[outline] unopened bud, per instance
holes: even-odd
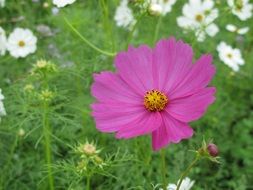
[[[91,155],[97,154],[96,153],[96,147],[92,144],[86,143],[83,147],[83,151],[85,154],[90,156]]]
[[[96,158],[94,158],[96,163],[98,164],[102,164],[103,163],[103,159],[101,157],[97,156],[94,157]]]
[[[18,134],[21,138],[22,137],[26,134],[25,133],[24,129],[20,128],[18,132]]]
[[[210,156],[215,157],[217,157],[219,153],[218,147],[214,144],[213,143],[209,143],[207,147],[208,152]]]

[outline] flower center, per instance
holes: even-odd
[[[228,53],[227,56],[230,60],[232,57],[233,57],[231,53]]]
[[[160,111],[164,110],[168,102],[168,99],[165,94],[157,90],[153,90],[146,92],[146,93],[144,97],[144,105],[146,109],[153,112],[154,111]]]
[[[199,14],[198,14],[195,16],[195,20],[199,22],[201,22],[203,19],[204,18],[203,15]]]
[[[20,47],[24,47],[25,46],[25,42],[21,40],[21,41],[18,42],[18,44]]]
[[[241,11],[243,7],[243,1],[242,0],[238,0],[235,2],[235,6],[237,11]]]

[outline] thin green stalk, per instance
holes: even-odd
[[[103,12],[103,22],[105,30],[107,33],[108,38],[109,40],[107,41],[111,41],[112,49],[113,53],[114,52],[116,48],[114,34],[113,36],[112,25],[110,24],[109,11],[108,6],[106,2],[104,1],[106,0],[100,0],[100,4]]]
[[[48,103],[45,102],[44,104],[43,121],[43,132],[45,148],[45,154],[47,166],[48,174],[48,178],[50,190],[54,190],[54,181],[52,171],[52,163],[51,146],[50,127],[48,117]]]
[[[198,161],[200,158],[200,156],[198,155],[196,155],[195,159],[194,159],[184,172],[182,174],[180,178],[179,182],[177,186],[177,189],[175,190],[179,190],[183,180],[188,174],[190,171]]]
[[[166,178],[166,168],[165,153],[165,149],[162,149],[160,153],[161,159],[161,165],[162,179],[162,186],[164,190],[166,190],[167,183]]]
[[[86,179],[86,190],[90,190],[90,176],[87,176]]]
[[[145,12],[140,15],[139,16],[136,21],[133,27],[132,26],[132,30],[131,30],[127,39],[127,41],[125,49],[127,49],[132,39],[134,33],[136,29],[138,24],[144,15],[146,15],[146,12]]]
[[[64,19],[66,23],[75,34],[80,37],[82,41],[83,41],[89,46],[93,49],[102,54],[109,56],[114,56],[117,54],[109,52],[108,52],[101,49],[96,46],[88,40],[81,34],[78,31],[68,20],[65,16]]]
[[[160,28],[162,21],[162,16],[159,16],[158,21],[156,25],[154,36],[153,41],[153,43],[155,43],[157,39]]]

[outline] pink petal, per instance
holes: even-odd
[[[139,96],[130,86],[121,79],[118,75],[111,72],[103,72],[100,74],[95,74],[94,77],[95,82],[93,84],[91,88],[92,95],[100,102],[114,103],[115,102],[130,103],[140,105],[143,103],[143,97]]]
[[[191,47],[187,44],[186,44],[182,41],[177,41],[173,38],[171,38],[167,40],[162,40],[157,43],[155,48],[154,49],[154,57],[153,61],[154,63],[153,70],[155,78],[154,79],[155,87],[160,90],[164,92],[169,92],[171,91],[183,80],[186,75],[190,70],[192,66],[192,62],[193,52]]]
[[[96,128],[100,131],[105,132],[114,132],[118,131],[124,126],[130,122],[132,122],[138,119],[143,117],[143,115],[145,115],[147,111],[144,107],[143,105],[139,106],[128,104],[119,103],[115,102],[110,104],[106,103],[96,103],[91,106],[93,111],[92,114],[95,119],[96,124]]]
[[[179,143],[182,139],[186,139],[191,137],[193,134],[193,129],[186,124],[188,123],[181,122],[168,115],[167,113],[166,113],[162,115],[163,121],[163,123],[157,130],[153,131],[152,136],[152,144],[153,150],[157,151],[162,148],[166,146],[171,143]]]
[[[113,117],[111,118],[122,116],[120,115],[125,115],[135,113],[145,112],[147,111],[143,105],[135,105],[126,103],[122,103],[114,102],[114,103],[107,104],[109,103],[94,103],[91,105],[92,111],[93,109],[92,115],[98,119],[105,119],[109,117]]]
[[[169,98],[171,99],[178,98],[184,96],[190,95],[203,88],[207,86],[210,81],[215,73],[215,69],[214,65],[210,64],[212,63],[212,56],[210,55],[204,55],[199,59],[198,59],[191,69],[189,73],[185,76],[182,82],[172,91],[168,93]]]
[[[156,112],[152,113],[147,111],[145,115],[144,115],[140,118],[124,126],[121,130],[117,132],[116,137],[117,138],[130,138],[142,135],[148,134],[159,128],[162,122],[162,120],[160,112]]]
[[[143,45],[137,48],[129,47],[128,51],[119,53],[116,57],[115,60],[116,67],[119,74],[129,86],[130,86],[134,89],[141,95],[142,95],[148,90],[153,89],[152,60],[152,49],[145,45]]]
[[[214,102],[215,98],[214,95],[215,91],[216,91],[214,87],[210,87],[208,88],[202,89],[197,92],[194,94],[189,96],[183,97],[176,99],[170,101],[166,109],[166,112],[170,114],[173,117],[183,122],[189,122],[200,118],[205,112],[208,106],[209,105]]]

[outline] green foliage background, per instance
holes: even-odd
[[[90,92],[90,86],[93,80],[91,74],[105,70],[114,70],[113,58],[102,55],[87,46],[66,24],[64,17],[68,19],[81,34],[102,49],[109,51],[120,51],[125,49],[129,32],[116,26],[113,20],[115,9],[118,4],[117,0],[107,0],[109,20],[104,16],[104,10],[98,0],[80,0],[68,7],[61,9],[59,14],[55,16],[51,14],[51,5],[49,1],[49,8],[43,8],[43,2],[36,3],[26,0],[12,0],[7,2],[7,6],[0,10],[0,25],[9,33],[16,27],[22,27],[32,29],[38,38],[38,47],[36,53],[23,59],[15,59],[7,55],[0,58],[0,85],[6,98],[4,102],[8,115],[1,120],[0,127],[0,189],[9,190],[48,189],[47,182],[47,175],[43,149],[42,128],[40,117],[40,107],[36,107],[34,97],[30,98],[24,95],[24,85],[35,82],[29,76],[29,71],[37,60],[42,58],[51,61],[60,67],[59,72],[50,76],[49,81],[50,88],[57,94],[51,107],[50,121],[53,133],[52,140],[53,162],[56,166],[64,161],[69,163],[74,162],[74,155],[69,145],[73,146],[86,140],[95,141],[99,147],[103,148],[101,156],[112,155],[119,151],[119,158],[127,155],[127,159],[119,165],[110,168],[110,172],[114,177],[107,175],[95,175],[91,180],[91,189],[103,190],[140,189],[153,189],[152,184],[161,183],[160,160],[159,153],[151,151],[151,141],[149,136],[128,140],[116,140],[112,134],[103,134],[97,131],[90,113],[90,105],[93,101]],[[203,43],[194,42],[193,46],[196,60],[203,53],[209,53],[213,55],[217,73],[211,85],[217,88],[216,101],[208,110],[204,117],[198,121],[191,124],[195,131],[193,138],[177,144],[172,144],[166,149],[167,177],[170,183],[176,183],[181,173],[195,156],[190,150],[195,150],[201,145],[202,139],[213,139],[220,149],[221,164],[215,164],[202,159],[188,176],[195,181],[194,190],[248,190],[253,189],[252,181],[253,177],[253,79],[253,19],[243,22],[231,14],[217,18],[217,22],[221,31],[213,38],[208,37]],[[182,5],[187,1],[178,1],[174,6],[172,12],[163,18],[157,39],[173,36],[192,44],[193,34],[186,34],[176,25],[176,17],[181,15]],[[233,46],[241,49],[246,64],[241,69],[238,73],[232,73],[230,69],[219,60],[216,47],[220,41],[224,41]],[[158,17],[147,16],[142,19],[137,27],[138,33],[130,42],[136,46],[144,43],[154,47],[154,34]],[[85,189],[85,180],[78,181],[65,167],[64,171],[55,169],[55,183],[56,189]],[[228,22],[241,26],[249,25],[250,31],[243,37],[226,31],[225,26]],[[38,24],[46,24],[57,32],[53,37],[44,37],[35,31]],[[10,22],[14,17],[24,16],[24,20],[17,22]],[[26,130],[26,136],[22,137],[17,135],[20,128]],[[221,13],[227,3],[220,1],[219,7]],[[112,35],[106,31],[108,27],[112,27]]]

